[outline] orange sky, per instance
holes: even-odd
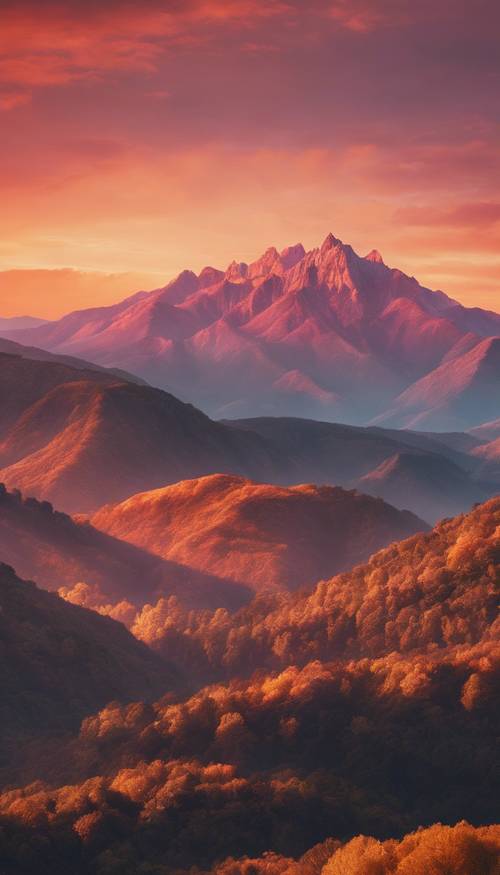
[[[139,287],[159,287],[180,270],[255,258],[267,245],[318,244],[330,230],[362,252],[378,247],[387,261],[470,304],[500,309],[500,66],[497,42],[500,10],[495,0],[420,0],[315,0],[311,2],[239,0],[131,3],[72,0],[38,3],[1,2],[0,63],[0,182],[2,193],[0,232],[0,316],[28,313],[52,317],[77,307],[116,300]]]

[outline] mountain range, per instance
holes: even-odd
[[[3,648],[0,759],[1,868],[9,873],[102,873],[145,869],[188,875],[243,875],[248,873],[336,875],[365,860],[365,871],[390,872],[376,861],[401,859],[407,873],[428,873],[431,858],[443,872],[452,859],[480,860],[478,872],[492,874],[498,848],[487,829],[433,827],[396,842],[379,841],[433,823],[486,823],[495,818],[495,764],[498,718],[498,636],[499,498],[493,499],[454,519],[443,519],[432,531],[404,507],[421,508],[429,519],[464,508],[499,488],[495,464],[498,424],[495,417],[470,431],[423,432],[284,417],[216,421],[167,392],[98,365],[9,341],[0,356],[0,479],[0,553],[24,576],[60,593],[42,591],[0,566],[0,643]],[[376,838],[359,840],[368,853],[349,850],[359,832]],[[74,512],[73,517],[55,510],[47,498]]]
[[[196,405],[211,416],[231,418],[276,414],[366,424],[371,420],[391,427],[462,431],[500,415],[500,401],[495,390],[500,376],[500,315],[477,308],[466,308],[439,291],[431,291],[399,270],[387,267],[376,250],[363,257],[330,233],[321,246],[308,252],[299,243],[280,252],[271,247],[253,264],[232,262],[225,271],[207,267],[198,274],[186,270],[166,286],[151,292],[140,292],[115,305],[74,312],[54,322],[6,333],[11,339],[55,352],[82,357],[104,366],[124,369]]]
[[[17,330],[37,327],[40,325],[45,324],[47,320],[35,317],[27,316],[15,316],[9,317],[0,318],[0,330],[3,331]]]
[[[160,389],[130,381],[128,375],[0,339],[0,398],[3,414],[0,426],[0,482],[69,513],[92,513],[105,504],[120,502],[134,494],[220,472],[278,485],[313,483],[354,488],[388,499],[399,508],[410,510],[432,523],[440,517],[466,509],[496,493],[500,479],[499,470],[479,453],[492,433],[423,433],[414,431],[355,426],[293,418],[261,418],[215,422],[200,411]],[[407,489],[418,463],[418,490]],[[381,468],[396,456],[397,467]],[[439,485],[434,477],[440,459]]]

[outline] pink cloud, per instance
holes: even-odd
[[[0,111],[9,111],[30,103],[32,98],[31,91],[13,91],[11,92],[0,92]]]
[[[214,33],[224,27],[241,27],[247,29],[263,20],[290,12],[291,6],[277,0],[263,4],[255,0],[219,0],[212,2],[194,1],[178,6],[154,2],[134,6],[127,2],[112,3],[101,6],[53,3],[45,4],[40,17],[40,7],[27,3],[10,2],[2,11],[2,27],[0,33],[0,81],[20,86],[40,87],[62,85],[83,79],[91,79],[108,72],[154,72],[165,52],[186,45],[194,45],[209,42]]]
[[[457,16],[455,0],[275,0],[143,0],[47,0],[43,4],[18,0],[0,0],[0,111],[14,110],[0,142],[0,178],[5,201],[0,236],[15,252],[2,254],[12,266],[76,264],[88,269],[149,271],[167,276],[193,262],[193,256],[222,264],[234,256],[250,258],[270,242],[284,245],[297,239],[313,246],[329,227],[365,252],[377,245],[387,258],[419,275],[420,259],[461,259],[466,267],[499,250],[497,206],[500,201],[499,129],[494,124],[497,96],[494,35],[500,13],[491,0],[484,0],[470,17]]]
[[[362,34],[369,33],[382,27],[399,25],[407,21],[408,17],[404,10],[406,3],[389,0],[375,2],[371,0],[336,0],[328,7],[328,16],[345,29]]]
[[[479,201],[477,202],[462,203],[446,210],[441,210],[432,205],[403,208],[397,211],[396,218],[408,225],[419,226],[471,227],[489,227],[500,222],[500,202],[485,202]]]
[[[145,96],[153,100],[163,101],[168,99],[171,95],[171,91],[164,89],[154,89],[156,90],[146,91]]]

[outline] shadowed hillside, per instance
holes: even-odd
[[[395,454],[357,482],[359,489],[368,494],[379,496],[397,507],[404,508],[410,501],[421,517],[433,523],[440,518],[455,515],[465,508],[485,500],[500,491],[500,487],[488,486],[471,478],[465,471],[451,461],[440,456],[414,451],[408,451]]]
[[[0,750],[0,771],[14,769],[16,762],[22,773],[23,763],[22,741],[31,738],[40,744],[47,735],[76,730],[82,718],[112,700],[151,699],[173,687],[177,677],[170,667],[134,637],[120,624],[109,618],[67,603],[57,595],[40,590],[33,583],[20,580],[9,566],[0,565],[0,639],[2,651],[1,673],[2,679]]]
[[[491,494],[488,483],[473,482],[482,462],[472,451],[479,442],[467,435],[434,435],[284,418],[272,418],[230,422],[214,422],[195,408],[158,389],[133,384],[110,374],[54,361],[31,360],[20,355],[4,356],[0,379],[0,396],[4,412],[0,428],[0,478],[9,486],[71,512],[91,512],[106,503],[120,501],[137,492],[158,488],[181,480],[218,473],[239,475],[270,483],[287,484],[310,482],[356,487],[360,479],[397,454],[417,450],[436,457],[428,462],[440,466],[441,493],[430,485],[424,501],[430,506],[429,519],[468,509],[474,500],[482,500]],[[421,495],[414,499],[412,489],[403,489],[404,496],[396,496],[398,505],[416,512],[422,509]],[[457,473],[445,460],[459,467]]]
[[[214,422],[193,407],[160,390],[121,381],[98,372],[87,372],[54,363],[36,362],[16,356],[8,356],[1,371],[0,396],[5,411],[0,431],[0,477],[6,484],[41,499],[48,499],[66,511],[90,511],[109,501],[121,500],[132,493],[188,477],[224,471],[273,480],[287,477],[288,467],[278,451],[257,435],[234,430]]]

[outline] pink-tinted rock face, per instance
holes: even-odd
[[[376,423],[400,428],[439,429],[459,430],[493,418],[499,407],[500,353],[500,338],[488,338],[480,341],[465,353],[449,357],[440,365],[408,388],[396,399],[393,408],[376,419]]]
[[[319,248],[306,252],[300,243],[278,252],[273,246],[251,264],[233,261],[225,272],[206,266],[199,275],[186,270],[164,288],[139,294],[118,305],[73,313],[56,322],[15,333],[17,340],[57,352],[81,356],[107,366],[124,368],[196,404],[212,415],[223,416],[244,410],[246,415],[272,412],[273,406],[281,413],[364,423],[376,417],[392,425],[423,424],[435,428],[470,428],[483,420],[466,398],[451,414],[443,399],[455,361],[463,369],[462,357],[482,358],[482,339],[500,334],[500,315],[466,309],[440,292],[432,292],[398,270],[387,267],[376,249],[363,258],[330,233]],[[487,417],[500,415],[500,402],[490,402]]]

